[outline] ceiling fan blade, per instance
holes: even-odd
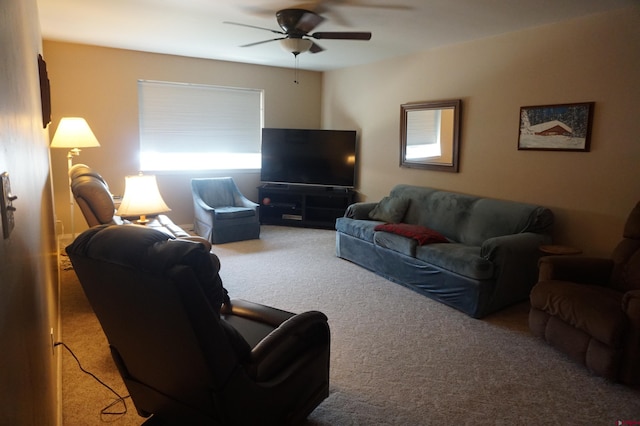
[[[295,26],[295,29],[305,34],[310,32],[321,23],[326,19],[321,16],[313,12],[309,12],[303,14],[300,18]]]
[[[324,48],[314,42],[312,42],[312,44],[308,51],[311,53],[319,53],[325,50]]]
[[[274,41],[282,40],[286,38],[287,37],[279,37],[281,38],[277,38],[255,42],[239,46],[242,47],[249,47],[266,43]]]
[[[257,26],[239,23],[227,21],[223,21],[224,24],[229,24],[233,25],[240,26],[257,29],[269,31],[273,33],[278,34],[284,35],[285,33],[281,31],[271,29]]]
[[[353,2],[348,4],[349,6],[356,7],[360,7],[380,9],[395,10],[410,10],[414,8],[408,5],[396,4],[368,4],[360,2]]]
[[[373,35],[369,32],[317,32],[309,35],[309,36],[318,39],[330,39],[353,40],[370,40]]]

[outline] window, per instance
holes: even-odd
[[[178,170],[260,169],[260,148],[261,130],[263,126],[263,90],[222,87],[217,86],[140,80],[138,84],[140,135],[140,170],[147,171]]]

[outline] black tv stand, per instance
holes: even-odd
[[[288,184],[269,183],[261,185],[261,188],[274,189],[288,189],[290,185]]]
[[[355,193],[354,189],[320,186],[277,184],[263,184],[258,188],[260,207],[260,223],[266,224],[334,229],[336,218],[343,216],[346,208],[355,201]]]

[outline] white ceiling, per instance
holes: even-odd
[[[496,35],[638,4],[638,0],[331,0],[304,2],[276,0],[37,0],[43,38],[47,39],[159,53],[286,67],[295,67],[294,55],[284,51],[277,41],[243,49],[240,45],[279,37],[267,31],[222,23],[229,21],[278,30],[274,12],[284,8],[316,9],[326,19],[314,31],[372,31],[371,41],[322,40],[316,42],[327,50],[316,54],[306,53],[299,55],[298,66],[302,69],[323,71],[364,64],[447,45]]]

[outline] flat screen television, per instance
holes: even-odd
[[[261,167],[261,182],[268,183],[302,185],[311,185],[353,188],[355,181],[356,153],[356,131],[345,130],[288,129],[274,128],[262,128]]]

